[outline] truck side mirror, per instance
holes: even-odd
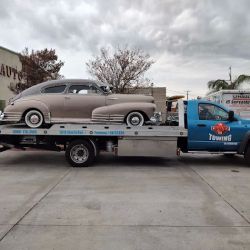
[[[228,114],[228,119],[230,122],[234,121],[234,111],[232,111],[230,110]]]

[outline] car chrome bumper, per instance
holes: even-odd
[[[21,120],[22,114],[21,112],[1,112],[0,117],[0,121],[9,122],[19,122]]]
[[[1,122],[4,118],[4,114],[0,109],[0,120]]]
[[[155,124],[158,124],[162,122],[162,113],[160,112],[154,112],[154,114],[150,119],[151,122]]]

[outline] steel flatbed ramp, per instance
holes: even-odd
[[[74,167],[85,167],[91,165],[98,156],[98,152],[102,151],[111,152],[118,156],[139,156],[164,157],[176,155],[177,151],[177,142],[180,137],[187,138],[187,130],[182,127],[162,126],[152,126],[130,127],[123,125],[77,124],[66,124],[55,124],[48,128],[40,128],[34,129],[26,127],[24,124],[0,125],[0,150],[1,152],[15,148],[22,149],[41,149],[57,151],[65,151],[65,156],[68,162]]]
[[[21,124],[15,125],[0,125],[0,135],[35,135],[68,136],[102,136],[127,137],[125,136],[134,137],[155,137],[187,137],[187,130],[183,128],[176,126],[152,126],[132,127],[128,127],[124,125],[106,125],[70,124],[59,124],[53,125],[49,128],[43,128],[33,129],[25,127],[25,125]]]

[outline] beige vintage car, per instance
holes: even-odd
[[[150,120],[155,121],[154,117],[156,106],[154,103],[154,98],[150,96],[127,94],[112,94],[108,86],[89,80],[64,79],[62,80],[49,81],[34,86],[22,92],[11,100],[1,116],[1,120],[7,122],[25,122],[28,127],[35,128],[41,127],[45,124],[66,123],[125,123],[129,126],[141,126]]]

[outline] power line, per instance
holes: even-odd
[[[176,93],[184,94],[185,92],[186,91],[181,91],[171,90],[167,88],[167,92],[168,91]]]
[[[167,90],[167,92],[171,92],[181,94],[186,96],[187,92],[188,91],[179,91],[173,90],[166,88]],[[194,97],[201,96],[201,94],[194,93],[192,92],[194,91],[189,91],[189,94],[187,95]],[[191,92],[194,94],[190,94],[190,92]]]

